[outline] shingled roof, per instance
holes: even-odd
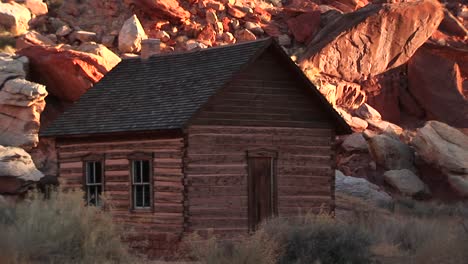
[[[64,136],[98,134],[121,132],[149,131],[175,129],[182,128],[193,115],[208,99],[228,82],[238,72],[246,66],[268,47],[277,43],[270,39],[261,40],[226,46],[181,53],[164,54],[153,56],[146,60],[138,58],[124,60],[120,63],[79,99],[77,103],[64,113],[47,128],[41,132],[41,136]],[[329,106],[340,126],[344,126],[345,131],[350,129],[337,113]],[[321,98],[320,93],[312,87]]]

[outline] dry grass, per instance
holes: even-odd
[[[50,199],[44,199],[42,194],[34,192],[25,201],[18,204],[13,208],[0,208],[0,258],[3,263],[107,263],[131,263],[131,258],[127,252],[127,247],[121,242],[119,229],[112,221],[107,213],[93,207],[88,207],[84,205],[81,192],[72,192],[68,193],[52,192]]]

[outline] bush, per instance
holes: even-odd
[[[234,264],[241,263],[245,264],[302,263],[341,264],[351,264],[355,263],[364,264],[370,262],[370,237],[356,225],[351,225],[338,221],[327,215],[301,217],[295,220],[273,219],[263,224],[252,236],[231,240],[221,240],[211,236],[206,240],[191,239],[190,243],[195,259],[208,264]]]
[[[3,207],[0,211],[0,258],[3,263],[128,263],[130,258],[127,252],[126,246],[122,243],[119,235],[121,231],[114,224],[108,214],[94,207],[88,207],[84,205],[82,192],[63,193],[59,192],[51,192],[49,199],[44,199],[42,194],[33,191],[24,202],[19,203],[13,208],[7,208]]]
[[[310,215],[294,220],[287,221],[279,219],[273,220],[266,224],[264,228],[269,235],[280,241],[283,246],[283,251],[278,263],[310,263],[333,264],[350,264],[357,263],[362,264],[369,263],[371,258],[370,251],[371,240],[369,234],[360,229],[358,225],[348,224],[336,220],[328,215],[320,214],[316,216]]]
[[[278,253],[278,245],[275,240],[271,239],[266,233],[260,230],[248,238],[240,238],[236,240],[224,240],[209,234],[207,239],[203,239],[199,236],[195,234],[188,238],[189,250],[190,250],[189,257],[207,264],[272,264],[277,263]]]

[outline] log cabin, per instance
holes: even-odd
[[[55,139],[58,159],[60,185],[64,188],[84,188],[87,204],[101,206],[103,192],[115,221],[123,223],[128,231],[126,237],[134,247],[156,256],[171,250],[185,234],[195,231],[202,233],[209,231],[224,236],[245,234],[255,229],[260,222],[270,217],[293,217],[323,208],[334,210],[334,135],[349,133],[351,129],[276,42],[270,38],[251,42],[187,52],[155,55],[145,59],[137,58],[123,60],[76,103],[42,132],[41,136]]]

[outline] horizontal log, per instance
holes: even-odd
[[[260,144],[250,145],[251,146],[243,145],[217,145],[193,146],[189,146],[187,150],[189,156],[204,154],[210,154],[217,153],[220,155],[225,155],[246,153],[247,150],[254,148],[273,148],[278,150],[279,156],[284,155],[311,154],[320,155],[322,156],[327,155],[331,155],[332,151],[330,146],[321,147],[315,146],[300,146],[274,145],[268,144],[262,145]]]
[[[227,209],[230,208],[238,208],[247,207],[247,201],[248,199],[247,195],[239,196],[240,195],[235,195],[219,197],[214,198],[206,195],[204,196],[191,196],[189,193],[187,203],[190,208],[196,207],[211,208],[216,208],[223,207]]]
[[[242,175],[240,174],[212,175],[196,175],[191,174],[188,178],[191,186],[218,186],[241,185],[246,185],[247,183],[247,176],[246,174]]]
[[[317,176],[329,176],[333,175],[333,171],[331,168],[331,166],[327,167],[311,166],[287,166],[289,167],[282,166],[278,166],[277,171],[278,175],[301,175],[308,176],[306,175]]]
[[[191,227],[196,229],[197,228],[220,228],[241,227],[246,227],[248,224],[248,220],[246,217],[240,218],[224,217],[226,218],[216,218],[212,217],[208,218],[202,217],[191,217],[188,222]]]
[[[333,133],[331,129],[321,129],[317,128],[313,129],[305,128],[292,128],[270,127],[239,127],[225,126],[213,125],[209,126],[191,125],[188,130],[189,134],[193,135],[210,133],[208,134],[269,134],[289,136],[293,135],[300,136],[329,136]]]
[[[246,164],[224,165],[196,165],[188,164],[187,168],[185,169],[185,173],[189,175],[192,174],[215,175],[224,174],[243,174],[247,172],[247,169]]]
[[[226,208],[207,208],[197,207],[193,207],[189,209],[189,214],[192,218],[193,217],[212,218],[210,217],[218,218],[222,217],[227,218],[243,218],[247,217],[247,209],[245,208],[232,209],[226,210]]]
[[[327,195],[331,197],[331,189],[329,185],[321,187],[319,186],[310,187],[308,186],[302,187],[294,186],[282,186],[278,188],[278,196],[281,197],[282,195],[291,196],[297,195],[298,196],[308,195],[327,196]]]
[[[83,162],[60,162],[60,168],[67,169],[71,169],[80,168],[80,170],[83,166]]]
[[[277,177],[278,186],[309,186],[307,187],[320,185],[322,186],[325,185],[330,185],[331,183],[332,178],[331,177],[323,176],[291,176],[279,175],[281,176]]]
[[[96,151],[102,151],[122,149],[125,150],[143,150],[163,148],[166,149],[182,149],[183,145],[182,141],[147,141],[142,142],[134,141],[136,142],[124,143],[115,143],[93,144],[81,144],[69,146],[65,145],[59,145],[58,149],[62,152],[71,152],[91,150]]]
[[[295,146],[297,145],[302,146],[331,146],[331,137],[320,137],[298,136],[282,137],[271,134],[245,135],[226,135],[212,134],[210,135],[189,135],[188,139],[190,146],[196,146],[217,145],[267,145],[278,146],[282,145]]]
[[[313,121],[288,121],[268,120],[260,119],[250,120],[228,119],[198,118],[193,120],[193,124],[200,125],[212,125],[217,124],[215,125],[238,126],[266,126],[287,127],[310,128],[332,128],[332,123],[324,120],[320,121],[321,120]]]
[[[77,143],[69,143],[65,141],[64,141],[59,144],[58,144],[60,148],[65,147],[70,147],[86,145],[93,146],[118,145],[139,144],[144,144],[156,142],[163,143],[181,143],[183,142],[183,138],[164,139],[160,139],[156,138],[156,139],[134,140],[122,140],[124,141],[116,140],[106,140],[104,139],[100,141],[89,142]]]
[[[247,195],[248,191],[248,189],[246,185],[238,185],[234,186],[193,186],[187,187],[188,195],[191,196],[199,195],[202,196],[208,196],[213,197],[230,195],[234,194],[241,195]]]

